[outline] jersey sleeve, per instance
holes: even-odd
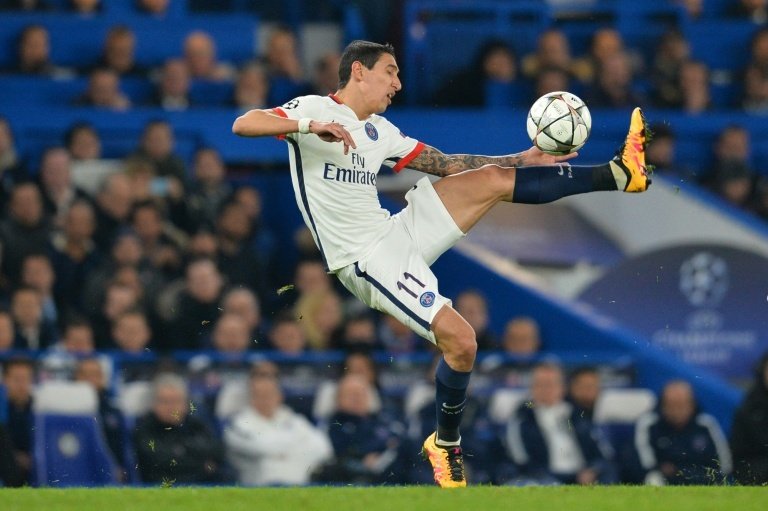
[[[321,97],[317,96],[301,96],[293,99],[280,106],[271,108],[273,113],[282,117],[297,120],[306,117],[315,118],[319,118],[322,110],[322,106]],[[282,141],[287,136],[293,137],[297,134],[280,135],[276,137]]]
[[[425,144],[422,142],[407,136],[403,133],[394,125],[386,121],[385,128],[388,132],[388,138],[391,142],[388,154],[384,160],[383,164],[393,169],[393,171],[398,172],[404,168],[417,156],[423,151]]]

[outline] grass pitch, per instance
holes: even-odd
[[[0,510],[5,511],[79,511],[92,510],[119,511],[124,510],[157,511],[334,511],[351,510],[374,511],[466,511],[475,510],[534,511],[595,511],[610,510],[633,511],[655,510],[672,511],[747,511],[768,510],[768,488],[730,487],[532,487],[478,487],[449,491],[431,487],[334,487],[245,489],[241,488],[156,488],[148,489],[126,488],[90,489],[0,489]]]

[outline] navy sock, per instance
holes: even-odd
[[[436,372],[436,399],[437,421],[437,438],[444,442],[458,442],[460,438],[459,428],[466,401],[466,390],[468,386],[471,372],[464,372],[453,370],[442,357],[438,364]]]
[[[521,167],[516,169],[515,186],[512,199],[515,203],[538,204],[550,202],[566,196],[596,191],[614,191],[618,189],[617,185],[609,164],[593,166],[571,166],[565,164],[561,165]]]

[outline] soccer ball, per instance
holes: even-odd
[[[527,119],[527,132],[534,145],[545,153],[556,155],[564,155],[577,150],[583,146],[589,137],[591,126],[591,115],[585,103],[577,96],[568,92],[558,91],[546,94],[534,102],[529,111]]]

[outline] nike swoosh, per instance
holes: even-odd
[[[464,407],[466,403],[466,397],[460,404],[453,406],[451,406],[444,402],[442,404],[442,408],[454,410],[454,409],[458,409]]]

